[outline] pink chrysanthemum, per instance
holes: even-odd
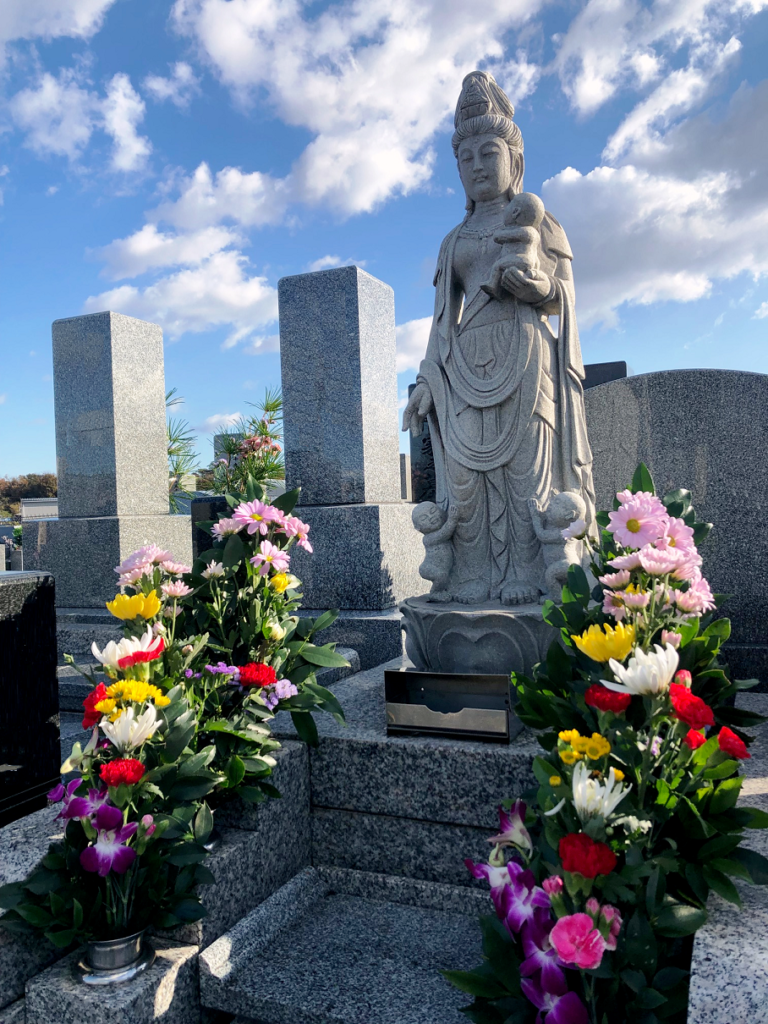
[[[191,571],[191,567],[186,565],[169,560],[161,562],[161,568],[170,575],[180,575],[188,573]]]
[[[285,571],[288,567],[290,562],[290,556],[284,551],[275,545],[265,539],[259,546],[259,552],[250,560],[253,565],[258,567],[260,576],[265,576],[269,573],[270,568],[277,572]]]
[[[622,589],[628,585],[631,579],[631,573],[626,569],[622,569],[617,572],[609,574],[599,577],[599,582],[605,586],[615,590]]]
[[[674,548],[658,547],[648,543],[639,552],[640,564],[644,571],[652,575],[666,575],[672,572],[677,566],[680,560],[680,556]]]
[[[165,597],[170,598],[181,598],[193,593],[192,589],[182,581],[179,580],[168,583],[162,585],[161,590]]]
[[[286,516],[281,525],[282,531],[289,537],[296,537],[298,546],[302,547],[310,553],[314,552],[312,546],[308,539],[308,535],[310,526],[294,516]]]
[[[687,592],[675,591],[675,602],[678,608],[685,613],[700,615],[708,611],[714,610],[716,606],[712,592],[707,580],[702,577],[691,585]]]
[[[622,546],[635,549],[656,541],[664,534],[668,520],[664,507],[654,496],[642,493],[638,493],[621,505],[619,509],[609,513],[609,524],[607,528]]]
[[[612,559],[609,564],[610,568],[617,570],[631,570],[641,567],[639,552],[632,552],[626,555],[618,556]]]
[[[251,535],[257,532],[264,536],[268,533],[271,525],[280,522],[283,518],[283,513],[278,509],[259,500],[242,503],[235,510],[233,514],[234,521],[243,525]]]
[[[604,591],[604,600],[602,609],[603,614],[612,616],[617,622],[621,622],[625,619],[626,611],[623,593],[615,593],[612,591]]]
[[[693,529],[685,523],[682,519],[676,518],[670,518],[665,532],[665,539],[668,546],[672,547],[681,552],[696,554],[697,550],[693,537]]]
[[[239,522],[232,518],[222,518],[211,527],[211,532],[214,537],[221,539],[238,533],[244,528],[244,523]]]
[[[160,563],[167,560],[173,560],[173,556],[171,552],[163,550],[153,543],[142,547],[127,557],[114,571],[120,575],[124,575],[136,569]]]
[[[625,606],[629,609],[642,609],[648,606],[651,596],[649,592],[641,592],[635,593],[625,592],[623,595]]]

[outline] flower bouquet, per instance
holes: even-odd
[[[0,920],[5,928],[19,930],[39,929],[56,947],[63,948],[76,941],[118,939],[150,927],[168,928],[200,918],[204,913],[195,886],[214,880],[202,863],[212,824],[211,814],[203,800],[220,779],[209,767],[214,749],[194,755],[184,741],[185,731],[178,725],[192,712],[180,686],[166,691],[161,684],[163,641],[149,626],[141,636],[108,644],[104,651],[95,650],[110,682],[98,684],[86,700],[83,727],[92,731],[84,748],[77,742],[61,773],[75,775],[49,793],[49,800],[62,806],[57,817],[66,824],[63,842],[55,844],[26,880],[0,888],[0,905],[9,911]]]
[[[468,1016],[476,1022],[545,1022],[549,1024],[610,1024],[685,1020],[692,934],[705,923],[710,890],[739,906],[741,900],[733,878],[768,884],[768,860],[741,845],[744,829],[768,828],[768,813],[737,804],[742,781],[739,763],[749,756],[750,737],[741,730],[764,719],[732,705],[735,694],[756,682],[730,682],[717,657],[730,632],[728,620],[711,618],[718,602],[701,573],[698,545],[710,528],[698,522],[687,490],[657,497],[647,468],[639,467],[631,488],[618,494],[613,512],[599,514],[600,539],[588,538],[594,587],[581,567],[571,567],[561,606],[545,605],[544,619],[561,630],[562,644],[554,643],[531,679],[513,675],[519,718],[536,731],[545,753],[532,766],[539,787],[500,810],[501,826],[487,864],[466,863],[475,877],[489,880],[496,916],[484,922],[484,964],[473,972],[447,972],[453,983],[476,998]]]

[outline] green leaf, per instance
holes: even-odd
[[[317,747],[319,742],[317,728],[311,714],[307,712],[290,711],[292,720],[300,739],[304,741],[308,746]]]
[[[53,918],[51,914],[41,907],[31,904],[20,905],[15,908],[17,912],[25,921],[37,928],[46,928],[52,924]]]
[[[179,765],[179,776],[183,777],[190,775],[195,774],[209,765],[213,760],[216,754],[216,746],[210,745],[198,753],[190,757]]]
[[[195,816],[193,823],[193,829],[196,842],[202,845],[207,841],[213,829],[213,814],[205,801],[199,809]]]
[[[318,632],[327,628],[335,622],[339,614],[338,610],[328,610],[314,620],[313,627],[312,626],[313,632]]]
[[[740,848],[733,852],[732,859],[738,860],[747,870],[754,884],[763,885],[768,885],[768,859],[760,853],[746,848]]]
[[[714,621],[703,631],[702,636],[707,637],[716,637],[723,643],[727,641],[731,634],[731,624],[729,619],[721,618]]]
[[[644,463],[640,463],[635,472],[629,489],[633,494],[641,491],[655,494],[655,488],[652,477],[647,467]]]
[[[703,774],[704,780],[717,780],[724,779],[733,774],[734,771],[738,769],[738,761],[728,759],[724,761],[712,768],[706,770]]]
[[[656,991],[651,988],[645,988],[638,996],[636,1002],[639,1007],[645,1009],[653,1009],[659,1007],[667,1002],[667,997]]]
[[[240,564],[246,556],[246,549],[241,538],[238,534],[234,534],[228,538],[225,545],[222,558],[224,568],[233,568]]]
[[[574,564],[569,567],[567,574],[567,588],[576,600],[585,608],[589,603],[591,595],[591,589],[586,574],[579,564]]]
[[[178,847],[167,857],[167,861],[172,864],[181,867],[192,864],[197,864],[206,859],[207,854],[205,850],[200,846],[194,843],[187,842]]]
[[[192,896],[187,896],[173,906],[172,911],[181,921],[188,922],[194,922],[205,916],[206,911],[198,900]]]
[[[341,655],[334,650],[331,645],[321,646],[316,646],[310,643],[305,643],[300,652],[302,658],[309,663],[321,667],[349,667],[349,662]]]
[[[639,992],[647,986],[646,978],[641,972],[628,969],[621,971],[621,978],[630,989],[636,993]]]
[[[743,776],[739,776],[724,780],[717,787],[712,796],[710,806],[710,811],[713,815],[720,814],[736,806],[743,780]]]
[[[15,908],[24,900],[25,896],[24,885],[20,882],[6,884],[0,887],[0,908],[8,910]]]
[[[689,905],[678,903],[673,903],[664,908],[655,920],[655,929],[662,935],[669,938],[680,938],[692,934],[704,925],[707,919],[706,911]]]
[[[172,800],[187,801],[192,801],[200,799],[210,793],[218,782],[219,776],[207,773],[178,780],[171,788],[169,796]]]
[[[541,786],[549,786],[549,779],[553,776],[560,776],[561,772],[541,757],[537,756],[534,760],[533,765],[534,776]]]
[[[236,788],[243,780],[245,773],[245,766],[242,759],[237,755],[233,755],[229,760],[225,768],[225,772],[229,786],[229,788]]]
[[[506,990],[496,979],[485,964],[473,971],[466,971],[445,970],[440,972],[453,986],[466,993],[473,996],[488,999],[496,999],[501,998],[508,994]]]
[[[706,863],[702,869],[705,878],[710,887],[724,899],[740,907],[742,906],[741,899],[735,886],[729,878]]]
[[[768,812],[762,810],[757,808],[741,806],[738,811],[746,812],[749,816],[743,827],[753,829],[761,829],[768,828]]]
[[[300,488],[296,488],[283,494],[272,500],[271,504],[282,511],[287,515],[292,513],[300,495]]]
[[[657,989],[671,989],[680,983],[684,978],[688,976],[689,972],[677,967],[671,966],[663,968],[657,973],[653,979],[653,987]]]
[[[60,949],[64,949],[74,941],[77,933],[77,927],[55,931],[50,930],[45,932],[46,938],[55,946]]]

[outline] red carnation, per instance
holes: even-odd
[[[85,713],[82,722],[82,728],[87,729],[99,723],[102,717],[102,713],[95,710],[95,705],[108,697],[106,684],[100,682],[82,702],[85,709]]]
[[[702,732],[691,728],[684,738],[684,742],[691,750],[695,750],[702,746],[706,741],[706,739]]]
[[[594,707],[601,711],[607,712],[622,713],[629,707],[632,698],[630,694],[614,692],[599,684],[594,684],[589,687],[585,694],[585,701],[588,706]]]
[[[697,731],[705,726],[714,726],[714,717],[712,709],[700,698],[694,695],[685,685],[678,683],[672,683],[669,691],[675,717]]]
[[[737,759],[744,759],[752,757],[744,742],[731,730],[727,727],[723,726],[718,735],[719,749]]]
[[[247,686],[265,687],[275,684],[277,681],[276,673],[273,667],[263,663],[256,663],[252,662],[239,668],[239,681],[241,686]]]
[[[137,783],[145,773],[145,767],[138,759],[117,759],[103,765],[100,770],[100,778],[110,787],[115,787],[123,783],[130,785]]]
[[[594,841],[584,833],[571,833],[561,839],[559,845],[559,854],[565,871],[582,874],[585,878],[594,878],[598,875],[607,875],[615,868],[617,861],[615,853],[605,844],[598,841]]]

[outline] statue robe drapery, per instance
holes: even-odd
[[[523,582],[542,587],[544,566],[539,542],[534,532],[528,500],[534,498],[544,505],[553,491],[579,491],[587,505],[587,522],[591,528],[594,517],[592,458],[587,436],[582,385],[584,374],[575,315],[572,283],[555,275],[559,260],[573,258],[561,225],[547,213],[541,228],[540,268],[552,277],[560,313],[557,337],[542,311],[511,296],[501,301],[479,290],[466,305],[456,281],[455,252],[465,221],[448,235],[441,246],[435,278],[435,311],[428,348],[416,379],[429,387],[434,405],[429,417],[436,472],[437,502],[441,507],[459,506],[459,522],[453,538],[454,564],[450,585],[452,592],[476,580],[488,584],[490,598],[497,599],[505,586]]]

